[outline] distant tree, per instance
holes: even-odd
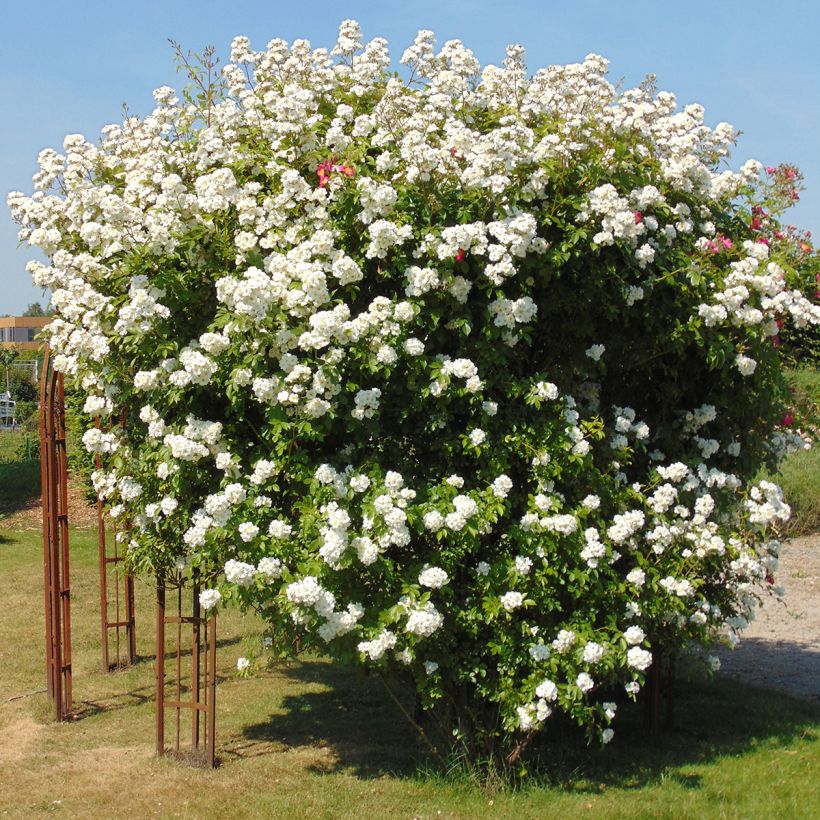
[[[13,349],[2,349],[0,352],[0,366],[5,369],[6,392],[9,392],[9,370],[12,363],[18,358],[19,354],[17,350]]]
[[[25,368],[13,367],[9,375],[8,390],[11,394],[11,398],[18,402],[23,401],[31,402],[37,400],[38,394],[37,386],[32,377],[31,371]]]
[[[48,315],[46,311],[39,302],[29,303],[27,309],[21,314],[25,317],[42,317]]]

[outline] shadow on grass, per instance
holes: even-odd
[[[0,515],[7,515],[28,507],[36,503],[40,496],[40,461],[27,461],[25,462],[4,462],[0,464]]]
[[[156,687],[152,685],[133,689],[127,692],[107,696],[93,700],[81,700],[75,702],[73,720],[79,720],[105,713],[126,709],[155,701]]]
[[[820,708],[811,703],[723,679],[707,680],[697,675],[677,682],[675,726],[652,737],[645,733],[643,704],[622,703],[615,723],[616,737],[609,747],[587,746],[575,727],[553,719],[529,761],[530,784],[557,787],[570,791],[597,793],[609,787],[638,788],[670,778],[686,789],[700,788],[700,776],[684,768],[761,748],[784,747],[801,738],[813,739],[820,735]],[[333,759],[313,766],[316,772],[347,770],[364,779],[387,775],[425,778],[446,776],[445,768],[426,751],[417,734],[385,692],[378,678],[319,661],[303,661],[279,670],[296,683],[322,686],[321,690],[283,697],[280,712],[243,730],[244,738],[259,748],[258,754],[294,749],[330,747]],[[468,777],[481,775],[459,766],[454,767]]]
[[[117,711],[156,701],[156,687],[153,683],[146,686],[131,688],[119,693],[106,695],[100,698],[76,701],[72,720],[79,720],[104,713]],[[143,664],[154,664],[155,655],[136,656],[133,664],[119,667],[112,663],[106,676],[113,680],[119,675],[126,676],[135,671]],[[191,678],[186,676],[190,671],[191,648],[179,652],[180,661],[189,661],[184,664],[178,694],[184,699],[191,699]],[[165,655],[166,667],[171,670],[166,673],[165,684],[167,693],[176,693],[177,683],[173,666],[178,658],[176,652],[167,651]],[[231,646],[239,643],[241,639],[237,637],[221,638],[216,641],[217,648]],[[218,686],[231,678],[217,671],[214,682]],[[170,698],[170,694],[165,695]]]
[[[172,661],[176,662],[177,652],[171,643],[173,636],[168,634],[170,631],[166,626],[166,650],[164,656],[166,664]],[[216,638],[215,645],[217,650],[238,644],[243,640],[241,636]],[[179,655],[182,659],[190,658],[192,654],[192,648],[188,645],[180,648]],[[155,655],[148,655],[143,657],[138,658],[138,660],[153,660]],[[189,640],[188,636],[184,636]]]
[[[335,760],[332,765],[317,765],[310,768],[314,771],[327,772],[336,769],[352,769],[361,777],[375,777],[386,774],[411,775],[417,768],[420,758],[418,736],[388,697],[380,680],[363,672],[320,661],[305,660],[277,668],[277,672],[285,675],[302,688],[306,685],[323,687],[318,691],[309,691],[283,697],[281,704],[282,713],[273,714],[266,721],[244,727],[243,734],[246,740],[278,750],[308,747],[331,747]]]
[[[814,739],[820,736],[820,709],[814,704],[773,691],[756,688],[722,677],[707,681],[702,674],[691,673],[677,682],[674,727],[650,736],[645,731],[643,704],[622,704],[614,725],[616,737],[608,748],[583,746],[568,726],[558,725],[555,733],[546,736],[535,752],[538,760],[532,768],[540,782],[574,791],[599,792],[607,787],[638,788],[670,778],[687,789],[700,788],[700,775],[680,770],[761,749],[786,747],[800,739]]]

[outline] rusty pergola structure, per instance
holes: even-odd
[[[63,720],[72,713],[71,618],[66,438],[63,376],[54,371],[46,348],[41,388],[40,433],[41,455],[41,482],[43,519],[45,618],[46,667],[48,696],[54,705],[57,720]]]
[[[183,712],[190,711],[192,760],[213,767],[215,763],[216,632],[216,617],[204,617],[199,600],[200,587],[196,582],[191,591],[190,615],[185,615],[187,599],[181,583],[172,588],[172,610],[175,614],[166,614],[166,582],[158,578],[156,594],[156,677],[157,683],[156,716],[156,746],[158,755],[166,754],[167,708],[172,722],[170,737],[174,754],[180,755],[183,745],[181,729]],[[190,645],[190,686],[185,683],[188,669],[183,666],[183,656]],[[172,653],[166,653],[168,637],[173,648]],[[186,641],[186,628],[190,627],[190,640]],[[165,666],[169,655],[171,663]]]
[[[199,600],[199,581],[186,585],[180,574],[174,579],[157,577],[155,667],[156,693],[156,750],[159,757],[169,753],[200,765],[215,766],[216,616],[203,613]],[[71,600],[65,399],[63,376],[55,370],[46,346],[41,383],[40,436],[43,525],[45,633],[47,691],[58,722],[74,717],[71,647]],[[97,498],[102,664],[103,672],[111,672],[137,663],[134,577],[126,569],[124,542],[129,541],[129,523],[107,522],[102,498]],[[661,658],[657,656],[647,676],[646,728],[653,733],[659,730],[661,697],[665,694],[667,705],[666,726],[673,724],[675,659],[669,656],[664,677]],[[183,716],[190,717],[190,752],[186,751],[182,728]]]
[[[135,599],[134,577],[127,571],[123,572],[124,558],[120,550],[120,533],[127,535],[128,527],[118,528],[115,520],[108,520],[114,538],[108,539],[103,499],[98,495],[97,503],[98,552],[100,597],[102,662],[102,670],[106,672],[127,667],[136,663]],[[101,457],[97,454],[95,461],[97,469],[102,467]],[[101,420],[96,418],[96,427],[101,429]],[[110,594],[113,585],[113,602]],[[113,654],[111,647],[113,630]]]
[[[199,601],[199,583],[185,586],[181,576],[171,581],[158,577],[156,593],[156,749],[159,756],[171,753],[208,766],[215,766],[216,616],[203,613]],[[71,602],[68,487],[64,376],[56,371],[46,346],[41,378],[40,439],[43,524],[45,629],[47,691],[58,722],[75,716],[71,654]],[[137,663],[134,577],[128,571],[124,554],[130,539],[128,522],[119,523],[106,517],[102,498],[98,496],[97,509],[102,671],[108,673]],[[190,714],[190,756],[184,750],[182,724],[184,714]],[[166,587],[174,589],[170,615],[166,611]],[[99,455],[95,465],[102,467]],[[190,664],[183,658],[190,653]]]

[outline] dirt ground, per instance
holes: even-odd
[[[757,616],[744,633],[740,643],[735,650],[725,650],[720,653],[722,674],[732,675],[759,686],[775,689],[820,702],[820,533],[785,543],[782,548],[780,565],[776,574],[777,582],[786,589],[782,603],[770,598],[757,612]]]
[[[70,512],[70,526],[80,529],[97,528],[97,507],[89,504],[77,482],[69,480],[68,485],[68,508]],[[42,526],[42,506],[38,496],[23,508],[2,519],[2,527],[9,530],[26,531],[40,530]]]

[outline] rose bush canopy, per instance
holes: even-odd
[[[132,525],[121,533],[131,566],[141,573],[200,578],[206,610],[234,601],[258,608],[280,638],[412,680],[427,708],[435,707],[480,749],[509,749],[548,729],[551,713],[563,713],[605,742],[612,738],[616,690],[637,694],[654,653],[703,646],[744,626],[778,561],[777,525],[790,515],[777,485],[753,478],[805,439],[781,422],[788,397],[778,356],[778,329],[820,322],[805,237],[777,220],[801,186],[795,168],[747,162],[736,172],[726,162],[737,133],[726,123],[709,128],[700,105],[684,106],[651,82],[620,92],[607,79],[607,61],[598,56],[528,74],[521,46],[510,46],[501,66],[482,66],[459,40],[435,49],[432,33],[422,30],[394,73],[383,38],[363,44],[357,23],[345,21],[332,51],[274,39],[260,52],[239,36],[217,82],[192,64],[193,86],[182,95],[160,87],[152,114],[106,127],[97,145],[76,134],[66,138],[63,152],[42,151],[33,195],[8,196],[22,238],[51,259],[29,264],[35,283],[51,289],[57,316],[48,329],[56,367],[87,392],[85,447],[104,461],[93,482],[114,516]]]

